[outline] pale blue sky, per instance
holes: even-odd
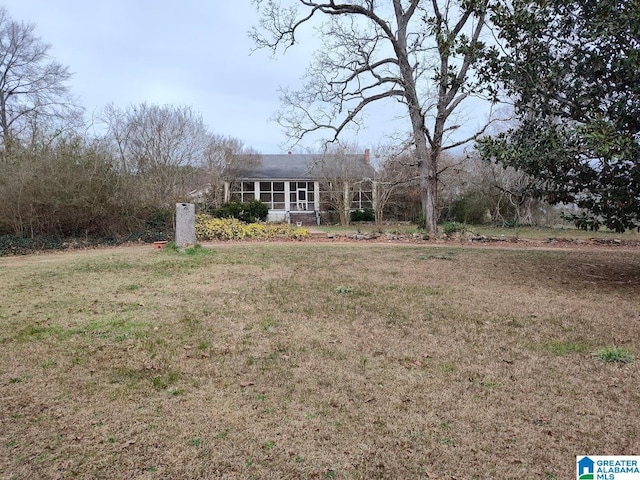
[[[4,0],[4,4],[13,19],[37,23],[36,34],[52,46],[51,53],[57,60],[69,66],[74,75],[71,85],[72,91],[90,114],[111,102],[120,107],[142,102],[191,106],[202,114],[212,132],[236,137],[264,153],[277,153],[285,139],[279,126],[268,120],[278,106],[277,86],[288,81],[281,71],[291,69],[293,57],[272,61],[264,51],[251,54],[252,44],[246,33],[257,18],[249,2],[243,8],[236,5],[240,2],[141,0],[110,0],[106,2],[79,0]],[[301,72],[297,72],[292,80],[299,77]]]

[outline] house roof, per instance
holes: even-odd
[[[327,157],[317,154],[270,154],[258,156],[258,161],[251,165],[235,167],[235,176],[240,179],[253,180],[315,180],[322,177],[328,167],[323,162]],[[340,160],[355,166],[354,170],[360,178],[366,177],[373,178],[375,171],[371,165],[365,160],[367,154],[340,155]]]

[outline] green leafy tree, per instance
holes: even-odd
[[[484,156],[525,171],[536,179],[535,192],[553,203],[575,204],[586,212],[575,218],[577,225],[595,228],[601,224],[617,231],[640,227],[640,2],[608,0],[512,0],[495,2],[491,7],[491,18],[496,27],[502,49],[495,48],[488,57],[483,76],[499,80],[493,92],[495,99],[505,92],[514,102],[515,111],[520,121],[519,125],[497,136],[483,139],[479,144],[479,151]]]

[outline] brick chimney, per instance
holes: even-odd
[[[365,163],[369,164],[370,162],[370,149],[365,149],[364,154],[364,159]]]

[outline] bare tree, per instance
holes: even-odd
[[[354,197],[359,190],[363,189],[370,192],[374,169],[366,162],[362,154],[351,153],[360,149],[356,146],[344,144],[337,144],[326,149],[325,153],[316,160],[312,168],[312,172],[320,181],[321,202],[326,202],[330,207],[338,212],[340,225],[350,225],[350,214]]]
[[[460,127],[457,114],[463,101],[483,89],[473,74],[474,64],[485,45],[479,39],[485,23],[487,0],[362,0],[346,1],[288,0],[285,4],[272,0],[253,0],[261,15],[260,26],[253,30],[252,36],[257,47],[271,49],[274,53],[294,46],[304,27],[316,26],[322,45],[314,57],[299,91],[283,91],[282,98],[284,106],[277,118],[292,139],[300,139],[313,132],[329,130],[335,140],[348,126],[361,125],[363,111],[372,104],[385,100],[397,100],[406,106],[411,128],[410,139],[418,171],[426,231],[435,233],[437,229],[438,162],[443,151],[465,143],[477,137],[483,129],[457,141],[451,139],[451,134]]]
[[[97,121],[104,124],[106,128],[106,133],[103,138],[104,142],[109,148],[114,159],[120,171],[125,174],[129,174],[133,172],[135,168],[130,159],[129,148],[129,140],[133,132],[133,128],[127,111],[121,109],[111,103],[104,108]]]
[[[243,142],[236,138],[216,134],[211,136],[209,144],[206,150],[202,165],[203,175],[202,177],[206,184],[206,194],[204,199],[208,208],[216,209],[226,201],[224,182],[232,184],[238,179],[239,169],[257,165],[260,161],[260,156],[252,149],[244,146]]]
[[[167,206],[194,188],[198,168],[205,160],[210,148],[211,136],[200,115],[196,113],[189,107],[160,106],[143,103],[123,110],[108,105],[103,114],[103,120],[107,126],[107,139],[111,143],[113,153],[121,170],[140,179],[142,191],[141,200],[153,206]]]
[[[12,143],[22,138],[29,138],[38,126],[54,118],[63,118],[76,113],[78,109],[72,103],[66,82],[72,77],[68,68],[51,59],[49,55],[50,46],[35,35],[35,24],[13,21],[4,7],[0,7],[0,133],[4,154],[11,153]]]
[[[543,216],[545,211],[552,210],[550,205],[535,197],[533,193],[533,178],[525,172],[474,157],[472,170],[474,174],[474,186],[490,200],[492,222],[499,224],[505,224],[512,223],[526,225],[536,225],[545,220]]]
[[[374,207],[376,224],[381,225],[384,220],[384,214],[392,199],[402,186],[406,186],[417,181],[417,173],[412,156],[406,152],[398,152],[397,149],[389,146],[379,146],[376,156],[379,159],[373,184],[373,191]]]
[[[533,225],[546,221],[547,213],[552,211],[551,207],[533,195],[533,178],[523,172],[482,159],[477,154],[452,156],[443,162],[447,167],[442,176],[440,199],[449,219],[464,222],[482,222],[491,221],[496,224],[516,224]]]
[[[65,134],[35,150],[15,145],[12,157],[16,161],[5,163],[0,178],[0,234],[7,233],[22,237],[32,237],[45,234],[77,237],[91,235],[110,236],[124,233],[127,228],[138,224],[135,214],[134,188],[128,189],[129,183],[123,183],[118,171],[113,166],[109,153],[102,148],[100,143],[74,134]]]

